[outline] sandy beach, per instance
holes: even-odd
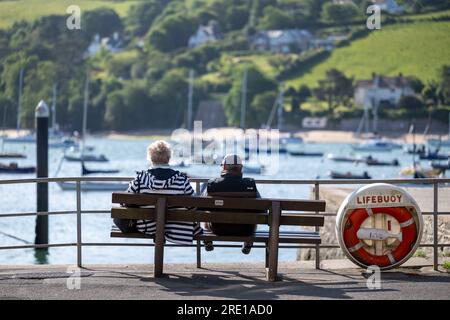
[[[355,143],[360,142],[368,137],[356,136],[354,132],[350,131],[328,130],[311,130],[307,131],[298,131],[290,132],[291,135],[303,138],[306,142],[317,143]],[[170,139],[173,130],[153,129],[155,130],[144,130],[125,132],[95,132],[91,134],[93,136],[104,137],[117,140],[145,140]],[[219,135],[223,137],[238,136],[242,136],[243,132],[240,128],[216,128],[203,130],[205,137],[211,137]],[[414,140],[413,134],[385,133],[382,135],[398,143],[407,143],[412,144]],[[17,131],[13,129],[3,130],[3,135],[10,137],[14,137],[27,134],[31,131],[25,130]],[[432,137],[421,134],[415,134],[415,140],[418,144],[426,142],[427,139]],[[287,136],[290,134],[282,131],[281,136]],[[449,136],[442,136],[443,140]],[[246,132],[255,131],[251,129]]]
[[[294,136],[303,138],[305,142],[316,143],[357,143],[363,141],[366,137],[359,137],[354,134],[354,132],[348,131],[324,130],[311,130],[309,131],[299,131],[290,133]],[[104,133],[102,135],[112,139],[145,139],[152,140],[160,138],[165,139],[169,138],[171,136],[171,132],[155,131],[141,131],[143,132],[123,133]],[[385,134],[384,136],[396,142],[412,144],[415,138],[416,144],[425,143],[430,136],[426,136],[422,134],[416,134],[414,138],[412,134],[404,134],[400,135],[396,134]],[[233,136],[238,136],[242,135],[242,130],[230,128],[219,128],[213,129],[205,130],[205,135],[209,136],[213,136],[217,134],[221,135],[225,137],[235,135]],[[212,130],[215,134],[210,134]]]

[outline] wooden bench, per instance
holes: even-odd
[[[244,199],[240,197],[210,196],[206,197],[156,194],[137,194],[122,192],[114,192],[112,196],[112,203],[126,206],[116,206],[111,209],[111,218],[154,220],[156,224],[156,231],[154,237],[140,233],[122,233],[117,228],[112,230],[111,237],[130,238],[153,238],[155,246],[154,263],[154,276],[160,278],[163,274],[163,267],[165,236],[165,221],[202,222],[269,225],[269,232],[259,231],[252,237],[230,236],[220,236],[210,233],[200,234],[193,239],[197,241],[197,267],[200,267],[200,241],[247,242],[264,243],[266,248],[266,278],[270,281],[275,281],[277,277],[279,243],[309,244],[321,244],[319,232],[292,231],[280,232],[280,226],[310,226],[319,227],[324,225],[324,217],[317,213],[325,211],[325,202],[320,200],[249,199]],[[297,211],[315,212],[315,214],[304,214]],[[181,209],[172,207],[183,207],[195,209]]]

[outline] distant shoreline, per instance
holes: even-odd
[[[303,138],[305,142],[314,143],[357,143],[363,141],[364,139],[356,136],[354,132],[350,131],[332,130],[300,130],[296,131],[289,131],[294,136]],[[95,137],[99,137],[117,140],[146,140],[169,139],[173,130],[146,130],[123,132],[103,131],[105,132],[95,132],[90,136]],[[400,143],[405,143],[412,144],[414,139],[412,134],[392,132],[388,133],[384,132],[383,136]],[[241,129],[229,128],[216,128],[215,132],[227,137],[236,133]],[[433,137],[437,139],[438,135],[431,135],[415,134],[415,140],[417,144],[425,143],[427,139]],[[16,137],[18,132],[14,129],[7,129],[0,133],[11,137]],[[20,130],[18,135],[24,135],[30,132],[28,130]],[[448,135],[442,135],[442,139],[448,138]],[[206,134],[212,129],[204,130]],[[282,134],[286,134],[284,131]]]

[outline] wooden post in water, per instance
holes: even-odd
[[[48,178],[48,126],[49,110],[47,105],[42,99],[37,106],[35,111],[36,125],[36,131],[37,135],[36,140],[36,148],[37,152],[36,156],[37,162],[37,178]],[[36,220],[35,239],[35,244],[48,244],[48,218],[47,214],[42,216],[37,216]],[[48,183],[37,183],[37,212],[48,212]]]

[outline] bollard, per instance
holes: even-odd
[[[47,105],[42,99],[37,106],[35,111],[37,139],[36,140],[36,148],[37,152],[36,156],[37,162],[37,178],[48,178],[48,126],[49,110]],[[35,244],[48,244],[48,215],[39,216],[39,214],[36,219],[35,240]],[[37,183],[37,212],[48,212],[48,183]]]

